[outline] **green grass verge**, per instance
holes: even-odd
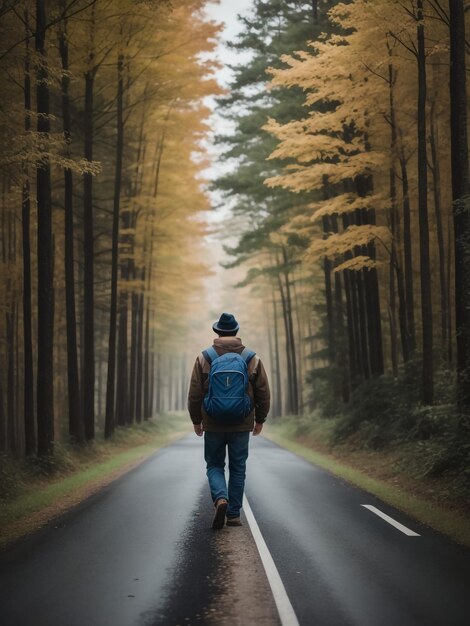
[[[275,443],[293,452],[311,463],[319,466],[370,493],[407,514],[422,523],[450,537],[457,542],[470,548],[470,526],[468,518],[453,510],[448,510],[386,482],[373,477],[360,470],[340,461],[324,452],[320,452],[309,446],[303,445],[294,440],[289,429],[282,426],[283,425],[271,425],[262,433]]]
[[[14,464],[8,468],[10,475],[16,475],[13,493],[10,497],[0,500],[0,549],[14,540],[33,531],[57,515],[61,514],[104,486],[138,462],[143,460],[159,449],[189,431],[188,420],[179,415],[163,416],[139,426],[119,429],[110,441],[96,441],[82,448],[58,446],[56,457],[57,467],[45,476],[38,465],[31,464],[27,465]]]

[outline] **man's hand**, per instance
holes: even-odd
[[[253,435],[255,436],[260,434],[263,428],[263,423],[261,423],[255,422],[254,428],[253,431]]]
[[[203,435],[204,431],[203,427],[202,422],[199,424],[193,424],[194,428],[194,432],[195,432],[197,436],[201,437]]]

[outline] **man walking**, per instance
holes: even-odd
[[[204,452],[211,495],[215,506],[215,512],[212,527],[221,530],[226,520],[227,526],[241,526],[240,513],[243,498],[250,431],[256,436],[260,433],[269,410],[270,402],[269,384],[265,370],[258,356],[246,348],[237,336],[239,324],[231,313],[223,313],[218,321],[213,324],[213,330],[218,336],[210,347],[197,357],[192,374],[188,398],[188,407],[195,433],[199,436],[204,435]],[[228,449],[229,471],[228,491],[224,472],[227,447]]]

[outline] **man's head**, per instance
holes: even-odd
[[[218,321],[214,323],[212,327],[214,331],[219,337],[223,337],[236,336],[239,329],[239,325],[237,321],[233,315],[229,313],[222,313]]]

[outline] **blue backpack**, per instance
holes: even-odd
[[[203,402],[204,409],[209,416],[215,420],[227,424],[239,422],[249,415],[253,408],[253,403],[248,393],[248,364],[256,353],[245,348],[241,354],[230,352],[219,356],[214,348],[210,347],[202,353],[205,359],[210,365],[209,388]]]

